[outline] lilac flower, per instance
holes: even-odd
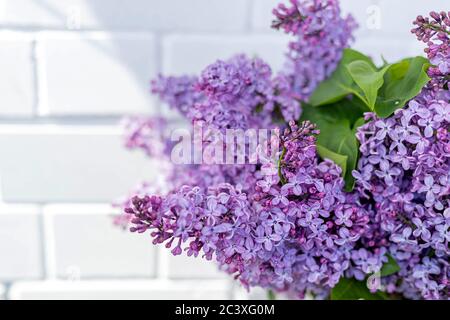
[[[273,197],[271,201],[271,204],[275,206],[278,205],[287,206],[289,203],[289,201],[287,197],[286,196],[288,195],[288,191],[287,188],[282,187],[280,191],[273,189],[270,190],[270,193]]]
[[[164,244],[175,255],[183,254],[213,260],[226,272],[232,275],[246,287],[258,286],[302,297],[308,292],[325,299],[342,277],[353,277],[361,281],[380,270],[390,255],[397,261],[400,271],[381,280],[388,293],[398,293],[407,298],[441,299],[448,298],[450,222],[450,127],[449,57],[449,19],[447,13],[432,13],[432,19],[419,17],[416,22],[415,34],[428,45],[427,53],[433,65],[428,71],[431,81],[419,95],[386,119],[380,119],[373,112],[365,115],[366,124],[359,128],[356,135],[360,143],[360,157],[354,174],[357,189],[351,193],[345,193],[341,168],[330,160],[320,161],[316,151],[317,128],[309,122],[297,124],[303,102],[307,102],[316,87],[334,71],[342,56],[342,52],[350,44],[355,23],[351,17],[341,17],[337,0],[291,0],[289,6],[281,5],[276,9],[274,27],[282,29],[295,38],[289,44],[286,68],[274,76],[269,66],[260,59],[238,55],[226,60],[219,60],[205,68],[199,77],[160,77],[152,82],[152,91],[190,122],[203,125],[206,130],[223,132],[228,129],[271,128],[282,126],[270,140],[278,146],[277,150],[266,154],[258,165],[208,165],[172,166],[169,178],[169,192],[156,192],[145,187],[137,191],[135,196],[123,202],[125,223],[132,232],[148,232],[156,244]],[[165,124],[164,120],[137,118],[128,124],[127,147],[141,149],[150,156],[165,157],[171,145],[163,141]],[[246,160],[269,149],[267,141],[259,145],[255,154],[245,154]],[[211,146],[212,142],[207,133],[201,140],[202,147]]]
[[[434,204],[436,194],[439,194],[440,190],[440,186],[439,185],[434,183],[434,179],[431,175],[427,175],[424,179],[424,185],[417,191],[420,192],[426,192],[426,203],[430,204]]]
[[[449,142],[448,130],[450,123],[447,116],[448,101],[442,100],[442,75],[432,73],[433,79],[419,96],[410,101],[405,108],[397,110],[394,115],[382,121],[372,114],[366,116],[368,122],[358,130],[357,136],[361,144],[360,150],[362,154],[358,164],[358,169],[353,173],[356,179],[358,193],[362,196],[375,201],[375,219],[379,221],[380,231],[390,238],[386,245],[391,255],[399,262],[401,269],[401,276],[392,277],[388,283],[389,288],[411,298],[439,299],[448,296],[440,279],[448,279],[448,268],[441,258],[449,255],[448,227],[442,215],[449,207],[449,187],[450,157],[446,150]],[[440,274],[417,278],[413,275],[413,266],[421,264],[421,269],[432,249],[433,264],[441,269]],[[402,279],[402,285],[398,286],[394,281]]]
[[[344,50],[353,39],[352,32],[356,26],[354,19],[350,16],[342,18],[340,12],[338,1],[334,0],[291,0],[289,8],[282,3],[273,11],[277,19],[273,23],[274,28],[281,29],[294,36],[294,40],[289,44],[288,62],[284,71],[279,75],[280,81],[289,83],[291,88],[288,92],[294,93],[292,97],[296,97],[302,100],[307,100],[320,82],[327,78],[335,69],[340,60]]]
[[[432,137],[434,130],[434,128],[440,123],[437,123],[432,119],[429,117],[427,118],[423,118],[418,120],[418,125],[425,128],[424,131],[424,135],[427,139],[428,138]]]
[[[427,222],[426,221],[424,222],[418,218],[412,218],[412,224],[413,222],[416,228],[413,233],[413,234],[415,237],[419,237],[420,236],[424,241],[428,241],[431,237],[431,234],[428,228],[429,227]]]
[[[389,119],[385,121],[383,120],[379,120],[375,122],[375,126],[381,130],[378,130],[376,135],[376,139],[381,140],[385,139],[386,135],[389,133],[393,132],[393,130],[392,130],[395,123],[395,122],[390,119]]]
[[[156,94],[172,108],[179,111],[183,115],[188,115],[193,105],[203,100],[205,95],[195,89],[195,84],[198,82],[196,77],[183,76],[179,77],[165,77],[161,75],[158,78],[152,81],[152,93]]]
[[[352,220],[350,219],[353,214],[353,210],[351,209],[345,209],[347,210],[340,211],[336,211],[336,218],[337,216],[336,223],[338,225],[344,225],[347,227],[351,227],[353,224]]]

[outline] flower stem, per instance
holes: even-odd
[[[267,293],[267,299],[270,300],[276,300],[276,295],[274,291],[272,290],[268,290]]]
[[[443,32],[449,35],[450,35],[450,30],[447,30],[441,27],[435,25],[429,24],[427,24],[423,25],[427,28],[431,29],[437,32]]]
[[[287,151],[285,147],[283,147],[282,153],[279,159],[278,164],[278,175],[280,179],[281,184],[283,185],[287,183],[286,179],[283,174],[282,171],[282,162],[285,155]]]

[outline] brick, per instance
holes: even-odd
[[[87,202],[108,203],[120,196],[124,195],[137,184],[150,178],[155,179],[155,173],[159,170],[155,163],[146,158],[141,152],[128,152],[123,146],[121,131],[118,126],[69,126],[47,125],[5,125],[0,127],[0,149],[2,153],[0,160],[0,174],[2,178],[2,187],[4,200],[11,202]]]
[[[182,35],[174,35],[165,38],[163,45],[163,71],[167,74],[197,74],[202,71],[205,67],[219,59],[227,59],[237,54],[244,53],[250,56],[259,56],[271,65],[274,70],[279,70],[284,62],[284,54],[286,50],[287,38],[279,35],[259,35],[237,36],[224,36],[194,35],[190,36]]]
[[[229,281],[180,281],[174,282],[157,280],[153,281],[111,281],[78,281],[74,282],[66,281],[24,282],[13,283],[7,297],[14,300],[27,299],[54,299],[58,300],[73,299],[92,299],[133,300],[137,299],[144,300],[162,300],[166,299],[173,300],[181,299],[192,300],[214,300],[227,299],[231,298]]]
[[[169,266],[169,277],[174,279],[191,278],[195,279],[210,278],[223,278],[227,275],[218,269],[218,265],[212,261],[208,261],[200,257],[195,258],[193,257],[188,257],[184,255],[178,256],[173,256],[168,253],[171,256],[168,258]]]
[[[169,31],[174,30],[190,31],[194,30],[203,31],[239,31],[245,29],[248,10],[249,0],[191,0],[187,1],[183,0],[160,1],[136,0],[126,1],[116,0],[2,0],[3,14],[0,19],[1,24],[16,26],[30,26],[44,28],[103,29],[145,29]]]
[[[0,263],[0,281],[11,281],[21,279],[37,279],[43,277],[43,269],[41,243],[41,235],[39,213],[37,206],[25,205],[0,205],[0,255],[2,258],[2,263]]]
[[[0,70],[2,70],[0,74],[0,86],[2,89],[2,93],[0,97],[0,118],[15,117],[32,116],[35,100],[33,57],[33,43],[31,38],[17,32],[3,32],[0,32]]]
[[[43,35],[39,38],[38,52],[41,65],[39,74],[40,86],[40,97],[39,112],[44,115],[110,115],[136,113],[147,113],[156,112],[155,101],[149,92],[149,81],[157,75],[155,40],[152,35],[141,33],[114,33],[92,32],[75,34],[63,32],[56,32]]]
[[[64,279],[119,278],[142,278],[154,276],[155,268],[155,248],[147,234],[135,234],[113,225],[113,217],[116,212],[110,205],[96,205],[69,204],[65,205],[50,205],[44,207],[43,212],[45,217],[46,235],[49,275]]]

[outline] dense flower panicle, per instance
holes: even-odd
[[[450,94],[448,83],[450,73],[449,34],[450,25],[447,13],[432,13],[430,18],[418,17],[413,33],[428,44],[427,53],[433,65],[429,70],[430,82],[418,96],[385,120],[372,113],[365,114],[366,123],[357,132],[361,155],[355,172],[356,188],[352,193],[345,192],[341,168],[330,160],[320,160],[316,150],[317,129],[309,122],[295,124],[301,113],[301,102],[306,102],[316,87],[334,71],[342,56],[343,50],[350,44],[355,23],[351,16],[342,18],[337,0],[290,0],[290,6],[280,5],[274,12],[277,20],[272,25],[296,37],[289,45],[288,64],[283,72],[273,75],[269,66],[261,60],[240,55],[211,64],[197,77],[160,77],[152,83],[152,91],[194,125],[202,127],[201,144],[204,149],[215,145],[217,134],[225,133],[229,129],[275,129],[267,141],[260,141],[255,154],[245,153],[245,164],[228,164],[208,163],[171,166],[166,190],[155,190],[148,184],[143,184],[130,197],[119,203],[126,214],[115,223],[130,227],[133,232],[149,232],[155,244],[165,244],[175,256],[182,254],[216,260],[221,269],[233,275],[246,287],[258,286],[302,298],[309,292],[317,298],[325,298],[342,277],[353,278],[362,281],[379,272],[391,256],[401,268],[397,273],[382,278],[383,291],[411,298],[449,299],[450,181]],[[146,155],[167,158],[170,144],[156,141],[166,138],[163,133],[166,123],[161,119],[136,118],[127,123],[127,147],[145,150]],[[259,157],[258,164],[249,164],[249,158]],[[244,151],[250,143],[244,139]]]
[[[160,99],[169,105],[173,109],[179,111],[182,115],[187,116],[189,115],[193,105],[198,102],[202,101],[204,99],[204,95],[195,88],[198,80],[197,77],[185,76],[176,77],[172,76],[166,77],[159,75],[156,79],[151,82],[151,89],[152,93],[158,95]]]
[[[425,50],[433,66],[429,68],[428,72],[432,80],[432,86],[434,90],[446,89],[446,96],[448,100],[450,97],[448,90],[448,83],[450,79],[450,12],[431,12],[429,17],[418,16],[414,23],[416,26],[412,31],[420,41],[426,42],[427,46]]]
[[[120,209],[123,213],[120,215],[114,216],[113,221],[115,225],[124,229],[129,229],[131,222],[135,215],[124,212],[126,211],[124,210],[132,205],[132,201],[134,197],[142,197],[149,196],[155,194],[163,195],[167,193],[166,187],[158,185],[158,181],[152,181],[152,183],[144,182],[140,184],[131,191],[128,195],[118,199],[112,203],[113,207]]]
[[[270,66],[260,59],[256,58],[250,59],[244,55],[238,55],[226,61],[219,60],[205,69],[202,73],[197,87],[208,96],[225,103],[232,103],[237,102],[241,103],[243,107],[249,108],[253,111],[256,106],[270,101],[273,94],[272,80],[271,82],[272,72]]]
[[[410,102],[406,108],[398,110],[395,115],[386,119],[380,119],[371,114],[367,115],[368,123],[359,129],[357,136],[361,143],[360,149],[362,154],[357,171],[354,173],[360,193],[376,204],[376,217],[382,229],[389,234],[391,242],[395,248],[394,256],[404,268],[411,268],[420,263],[426,257],[428,262],[435,265],[439,272],[430,274],[410,272],[401,276],[412,288],[406,288],[406,283],[401,288],[411,295],[414,287],[421,296],[428,298],[438,298],[446,296],[449,272],[447,259],[449,254],[450,227],[448,218],[450,201],[450,102],[436,99],[435,92],[425,89],[423,93]],[[411,259],[417,262],[411,264]],[[420,281],[420,286],[415,285]]]
[[[273,23],[273,28],[282,29],[296,38],[289,43],[288,61],[285,68],[279,77],[286,78],[291,87],[290,93],[302,101],[307,101],[320,82],[326,79],[336,68],[343,54],[343,50],[349,46],[353,39],[352,33],[357,24],[351,16],[341,17],[340,7],[337,0],[290,0],[290,6],[280,4],[274,11],[276,19]]]
[[[379,271],[386,258],[384,249],[375,248],[363,249],[362,243],[371,232],[370,217],[372,213],[360,208],[357,197],[344,195],[340,168],[330,161],[318,162],[315,148],[314,127],[307,123],[299,127],[292,123],[280,138],[280,148],[276,154],[283,154],[279,167],[269,158],[254,175],[260,179],[254,183],[255,190],[246,192],[228,183],[205,186],[182,186],[165,197],[155,196],[135,197],[124,211],[132,216],[132,231],[141,232],[150,231],[155,243],[164,243],[177,255],[185,251],[189,255],[197,256],[201,253],[207,259],[215,258],[223,270],[235,275],[245,286],[260,286],[294,293],[299,297],[309,290],[323,298],[345,273],[363,280],[366,274]]]

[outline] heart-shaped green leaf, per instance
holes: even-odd
[[[383,68],[379,71],[369,63],[365,61],[361,60],[356,60],[347,65],[347,68],[353,80],[362,91],[363,100],[372,111],[374,110],[376,101],[378,96],[378,90],[383,86],[384,82],[384,75],[390,66],[388,65]],[[358,92],[358,96],[362,94]]]
[[[320,132],[317,142],[317,150],[322,159],[330,159],[342,168],[342,175],[345,181],[345,187],[347,191],[351,191],[354,186],[354,179],[351,172],[356,168],[359,153],[358,146],[358,142],[355,135],[357,128],[364,124],[363,115],[365,112],[369,111],[363,102],[355,98],[353,99],[345,99],[335,104],[328,105],[317,107],[313,107],[309,105],[303,105],[303,113],[300,121],[308,120],[316,124]]]
[[[322,128],[317,140],[317,145],[323,147],[332,152],[346,158],[346,165],[343,169],[343,175],[346,185],[346,190],[349,191],[353,188],[354,180],[352,175],[352,171],[356,166],[358,155],[358,143],[349,121],[347,120],[342,120],[334,124],[330,124]],[[337,161],[342,162],[342,158]]]
[[[387,71],[384,78],[384,84],[379,91],[375,109],[376,114],[383,118],[389,117],[396,110],[405,106],[407,102],[419,94],[430,79],[427,74],[427,70],[430,64],[428,60],[422,57],[415,57],[417,58],[405,59],[391,66]]]
[[[363,98],[362,96],[358,96],[362,93],[360,90],[355,84],[346,66],[355,61],[363,61],[370,65],[371,67],[376,68],[371,59],[360,52],[350,49],[345,49],[341,60],[336,69],[330,77],[330,78],[322,82],[313,93],[309,100],[309,104],[313,106],[320,106],[333,103],[338,101],[350,94],[356,94],[359,98]]]

